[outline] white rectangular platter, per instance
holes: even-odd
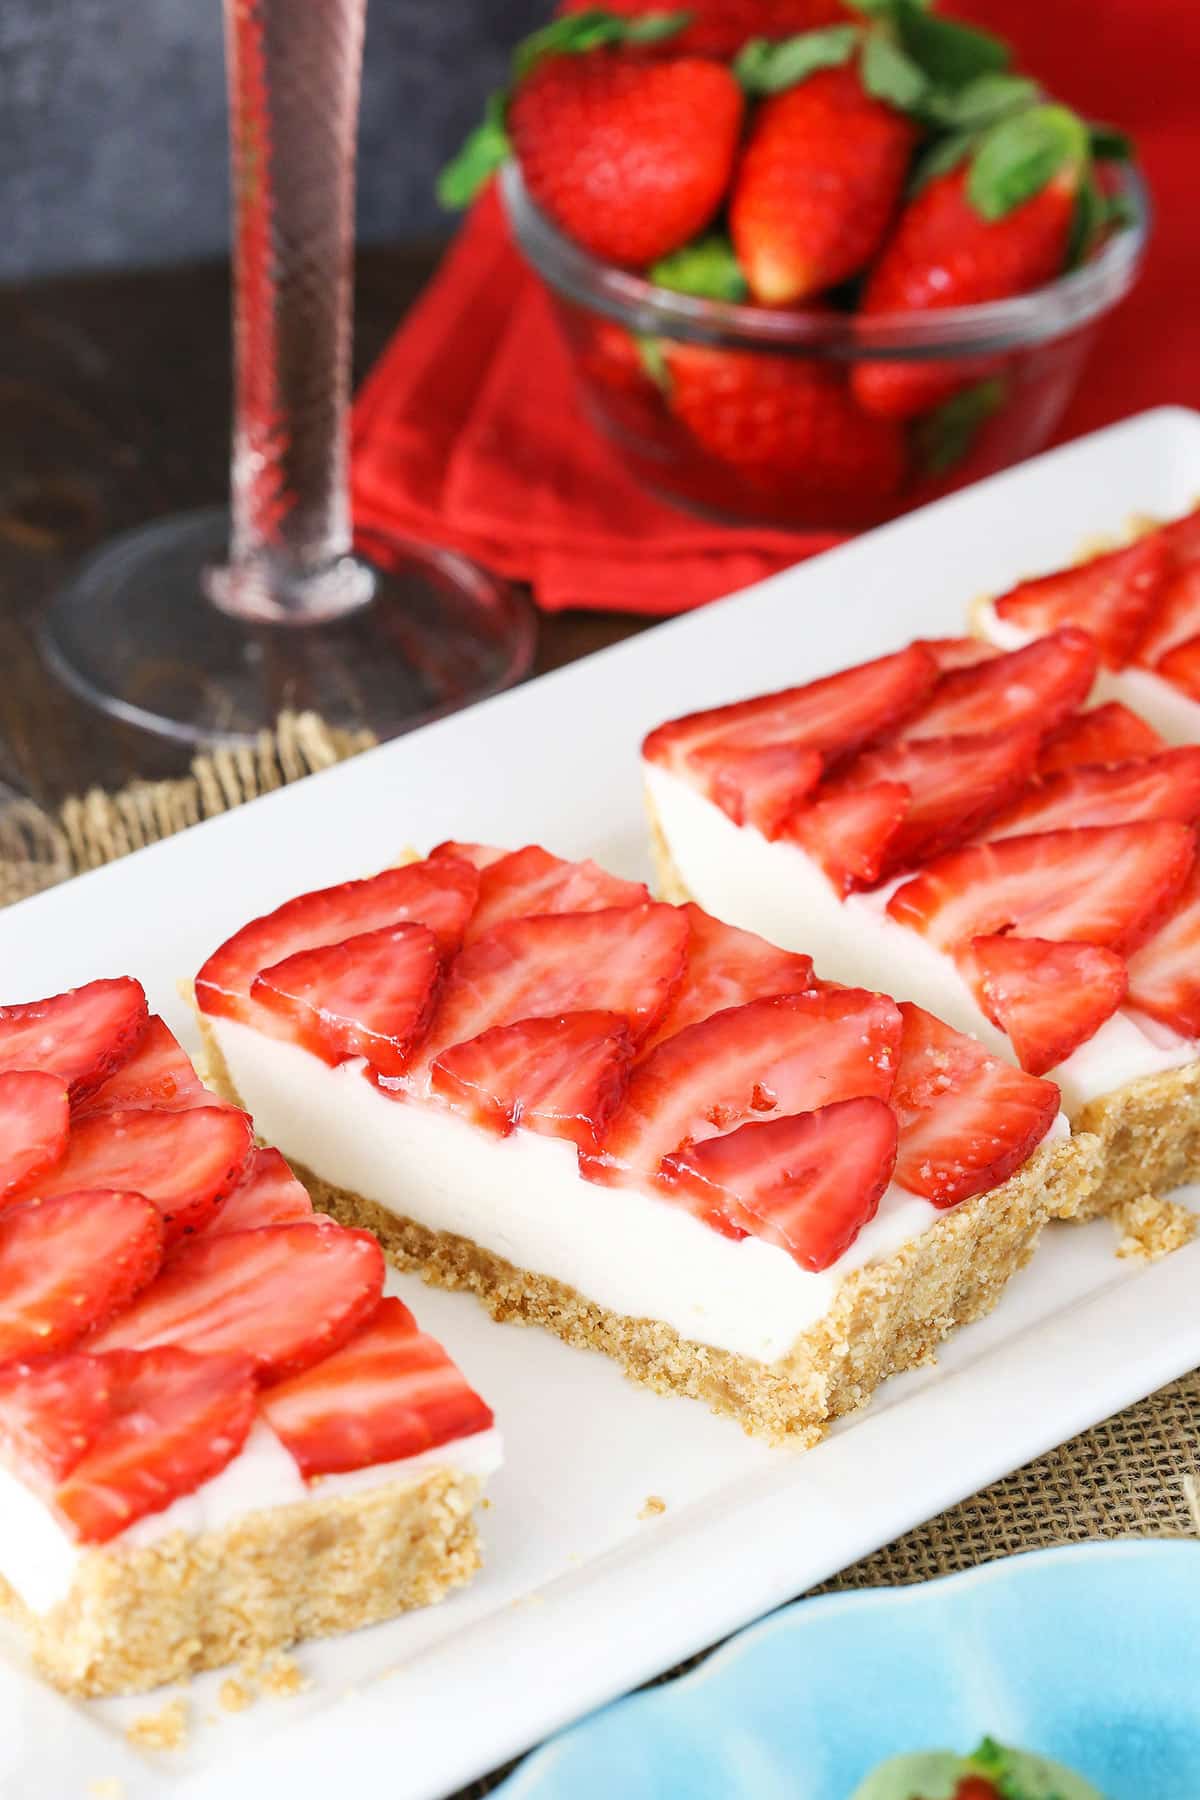
[[[108,1791],[125,1799],[328,1800],[329,1790],[416,1800],[449,1792],[587,1710],[641,1682],[1200,1362],[1200,1243],[1149,1269],[1116,1260],[1109,1226],[1055,1230],[992,1317],[959,1334],[933,1369],[899,1379],[807,1456],[764,1448],[690,1401],[657,1397],[625,1383],[614,1365],[537,1332],[493,1325],[474,1301],[392,1279],[495,1406],[509,1454],[483,1521],[487,1568],[470,1590],[423,1614],[298,1652],[311,1686],[293,1700],[266,1699],[235,1717],[220,1711],[216,1676],[192,1684],[188,1746],[171,1753],[133,1751],[124,1726],[170,1697],[74,1706],[30,1676],[15,1639],[0,1639],[0,1794],[10,1800],[79,1800]],[[187,1041],[195,1040],[176,986],[233,927],[298,891],[375,870],[408,844],[424,849],[448,836],[590,854],[628,876],[647,874],[636,756],[645,729],[682,711],[812,677],[922,636],[960,633],[971,598],[1060,563],[1134,512],[1175,515],[1200,495],[1200,415],[1165,408],[1049,454],[722,602],[0,913],[0,1001],[37,996],[101,974],[134,973]],[[640,1517],[649,1495],[666,1501],[664,1513]]]

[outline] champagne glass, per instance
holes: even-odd
[[[50,664],[72,689],[112,716],[187,743],[245,742],[286,708],[317,710],[335,727],[363,727],[386,738],[512,683],[529,671],[535,633],[528,605],[508,586],[453,552],[373,532],[351,533],[347,441],[351,335],[354,168],[366,0],[223,0],[230,107],[234,238],[234,409],[230,507],[167,518],[113,540],[90,557],[52,602],[41,623],[42,645]]]

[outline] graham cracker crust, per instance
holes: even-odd
[[[60,1691],[86,1697],[133,1693],[315,1638],[350,1631],[438,1601],[473,1575],[481,1563],[473,1512],[481,1487],[478,1477],[436,1467],[420,1480],[324,1499],[320,1497],[248,1515],[223,1529],[192,1536],[176,1533],[149,1547],[85,1549],[68,1595],[44,1615],[33,1614],[0,1578],[0,1610],[16,1618],[28,1635],[35,1665]]]

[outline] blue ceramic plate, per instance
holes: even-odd
[[[535,1753],[500,1791],[504,1800],[845,1800],[874,1765],[900,1752],[938,1747],[968,1751],[985,1734],[1059,1760],[1089,1779],[1110,1800],[1200,1800],[1200,1542],[1124,1541],[1030,1554],[925,1585],[832,1596],[794,1604],[736,1637],[692,1675],[608,1707]]]

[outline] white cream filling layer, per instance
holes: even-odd
[[[432,1467],[485,1478],[502,1466],[501,1434],[493,1428],[396,1462],[318,1478],[307,1484],[288,1450],[261,1417],[254,1425],[240,1453],[216,1477],[161,1512],[144,1517],[100,1549],[113,1553],[150,1546],[177,1532],[190,1536],[223,1529],[246,1515],[311,1500],[353,1494],[387,1486],[415,1484]],[[68,1594],[80,1560],[91,1548],[70,1536],[40,1497],[0,1465],[0,1576],[16,1591],[32,1613],[45,1613]]]
[[[240,1023],[212,1017],[211,1024],[236,1087],[261,1132],[289,1157],[330,1182],[436,1231],[464,1237],[523,1269],[549,1276],[617,1315],[664,1321],[686,1338],[770,1363],[784,1355],[800,1335],[828,1312],[845,1274],[891,1255],[940,1216],[928,1201],[893,1185],[872,1220],[836,1264],[821,1273],[806,1271],[785,1251],[754,1237],[732,1240],[648,1189],[600,1185],[582,1178],[573,1144],[519,1129],[503,1139],[434,1103],[399,1099],[383,1094],[365,1078],[360,1060],[332,1068],[296,1045],[269,1038]]]
[[[683,780],[655,765],[643,764],[647,788],[671,856],[686,888],[705,910],[734,925],[749,929],[788,949],[809,953],[820,975],[913,1000],[957,1028],[975,1036],[997,1054],[1013,1060],[1010,1040],[987,1020],[951,958],[915,932],[886,915],[886,904],[897,883],[842,900],[817,864],[798,845],[769,840],[754,828],[737,826],[723,811]],[[1090,1101],[1136,1079],[1189,1063],[1200,1054],[1200,1045],[1123,1008],[1048,1076],[1062,1089],[1064,1108],[1072,1115]]]

